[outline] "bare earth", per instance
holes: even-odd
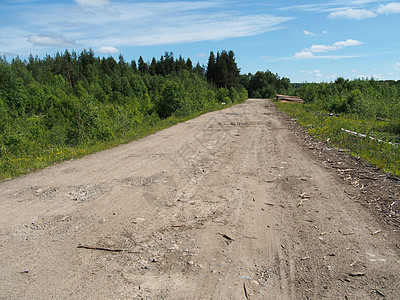
[[[358,200],[359,188],[345,182],[333,168],[327,168],[291,130],[290,121],[277,111],[271,101],[250,99],[245,103],[217,112],[209,113],[140,140],[76,160],[70,161],[0,184],[0,299],[247,299],[400,299],[400,257],[398,233]]]

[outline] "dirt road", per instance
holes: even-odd
[[[400,257],[396,242],[397,237],[356,200],[357,191],[315,159],[309,149],[302,145],[290,130],[287,122],[270,101],[249,99],[246,103],[224,110],[207,114],[137,141],[79,159],[48,168],[11,181],[0,183],[0,299],[270,299],[400,299]]]

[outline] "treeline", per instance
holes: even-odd
[[[378,81],[374,79],[362,79],[350,80],[339,77],[334,82],[326,83],[307,83],[299,85],[295,92],[295,94],[303,99],[308,103],[312,103],[320,105],[324,109],[336,113],[351,113],[359,115],[361,117],[376,117],[390,119],[400,119],[400,82],[390,81]]]
[[[221,88],[233,86],[239,89],[245,88],[248,92],[249,97],[254,98],[273,98],[277,94],[288,94],[293,93],[294,90],[290,82],[290,79],[283,77],[281,79],[279,75],[268,70],[264,72],[260,71],[256,72],[254,75],[250,73],[241,75],[236,63],[233,51],[224,51],[218,52],[216,56],[213,51],[210,54],[206,70],[206,76],[208,81],[215,84],[216,86]]]
[[[260,71],[256,72],[254,75],[250,73],[246,75],[246,74],[240,76],[240,82],[248,91],[249,97],[254,98],[274,98],[276,94],[292,94],[294,91],[289,78],[281,77],[277,74],[275,74],[268,70],[264,72]]]
[[[158,122],[171,116],[182,117],[198,112],[210,110],[224,103],[240,102],[247,98],[247,92],[243,86],[231,82],[221,85],[208,82],[205,70],[200,64],[193,66],[190,59],[174,58],[173,53],[166,52],[158,61],[154,57],[151,62],[145,62],[141,56],[137,61],[126,62],[121,54],[117,62],[113,57],[97,58],[92,50],[84,50],[79,54],[67,51],[52,57],[48,55],[43,59],[30,55],[28,59],[23,61],[17,57],[8,62],[5,57],[0,59],[0,171],[10,165],[10,162],[23,157],[39,157],[47,150],[80,145],[88,145],[134,135],[142,126],[152,126]],[[229,52],[231,61],[236,65],[233,52]]]

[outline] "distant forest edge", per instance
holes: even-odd
[[[43,168],[52,163],[80,156],[121,143],[127,142],[193,117],[205,112],[223,108],[243,101],[248,98],[272,98],[277,94],[299,95],[310,105],[330,112],[350,114],[361,117],[383,118],[395,121],[396,126],[391,125],[391,131],[400,131],[399,121],[400,115],[400,81],[350,80],[339,78],[330,83],[310,83],[292,84],[289,79],[268,71],[259,71],[254,74],[241,74],[233,51],[211,52],[206,66],[197,63],[195,67],[190,59],[174,58],[173,53],[167,52],[159,58],[146,62],[141,58],[127,62],[121,54],[117,62],[113,57],[98,58],[90,48],[79,53],[66,51],[62,54],[58,53],[52,57],[48,55],[42,59],[30,55],[28,59],[23,61],[17,57],[8,62],[5,57],[0,58],[0,179],[11,178],[32,170]]]

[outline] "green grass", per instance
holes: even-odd
[[[378,120],[375,118],[362,118],[356,115],[350,114],[341,114],[330,116],[328,112],[323,110],[316,105],[310,104],[284,103],[278,102],[276,105],[278,109],[284,112],[293,118],[297,119],[300,125],[306,129],[310,135],[321,141],[327,141],[335,147],[348,150],[354,156],[359,157],[386,172],[396,176],[400,176],[400,145],[393,145],[387,142],[397,143],[400,131],[400,120]],[[341,128],[367,135],[367,139],[347,134],[341,130]],[[368,138],[371,137],[382,140],[382,142]]]
[[[223,104],[218,104],[212,108],[181,117],[172,116],[166,119],[159,120],[154,124],[144,124],[138,128],[136,128],[124,136],[118,137],[112,141],[102,142],[97,142],[93,144],[84,144],[72,147],[51,147],[38,153],[23,157],[0,157],[0,180],[11,179],[28,173],[32,171],[43,169],[56,163],[60,163],[67,160],[79,158],[89,154],[107,149],[122,144],[129,143],[177,124],[194,118],[208,112],[224,109],[237,104],[239,102],[222,105]]]

